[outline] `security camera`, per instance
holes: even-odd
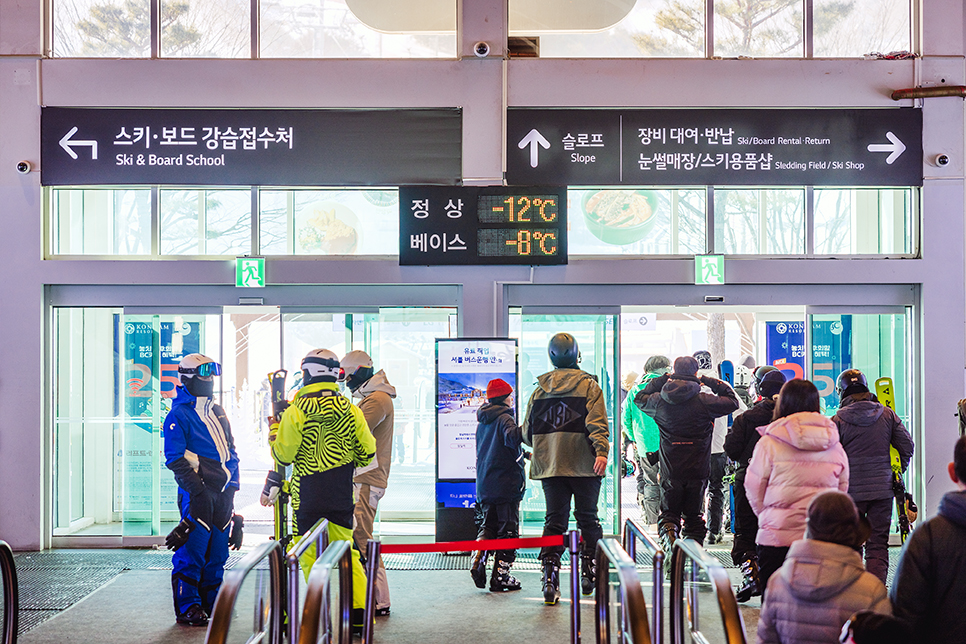
[[[30,172],[32,168],[31,162],[26,161],[22,161],[17,164],[16,168],[18,173],[22,174],[26,174]]]
[[[482,42],[482,41],[475,44],[473,49],[476,56],[480,58],[484,58],[488,56],[490,52],[490,47],[487,42]]]
[[[944,154],[940,154],[935,157],[935,164],[940,167],[944,167],[950,163],[950,159],[948,155]]]

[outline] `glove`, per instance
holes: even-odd
[[[648,463],[652,467],[659,462],[660,457],[659,455],[659,451],[655,451],[651,452],[645,452],[645,458]]]
[[[275,504],[280,493],[281,493],[284,480],[281,474],[272,469],[268,474],[260,498],[261,505],[266,506],[270,506]]]
[[[240,550],[243,540],[243,532],[244,520],[242,515],[233,514],[231,521],[231,525],[228,543],[229,543],[229,548],[235,550]]]
[[[275,442],[279,428],[279,425],[276,416],[269,416],[268,419],[270,424],[268,436],[268,441],[270,445]]]
[[[201,493],[192,495],[190,499],[189,508],[189,514],[195,522],[205,528],[210,530],[213,520],[214,505],[211,494],[204,488]]]
[[[196,524],[191,521],[186,517],[166,536],[165,543],[166,547],[173,551],[178,549],[187,543],[190,533],[196,528]]]

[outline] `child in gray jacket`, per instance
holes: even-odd
[[[757,631],[759,644],[819,644],[837,641],[843,625],[855,612],[867,609],[891,616],[891,607],[884,584],[865,570],[858,550],[868,537],[870,529],[867,521],[859,516],[854,503],[847,494],[836,491],[817,494],[808,505],[805,538],[792,544],[782,567],[769,581]]]

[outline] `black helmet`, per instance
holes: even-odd
[[[841,399],[854,393],[863,393],[869,391],[866,377],[859,369],[847,369],[840,374],[837,380],[836,387],[836,391]]]
[[[551,362],[556,368],[576,368],[580,358],[580,353],[576,339],[571,335],[567,333],[559,333],[551,338],[548,347],[548,351]]]
[[[763,365],[754,370],[755,391],[759,393],[761,383],[765,375],[770,372],[779,370],[776,367],[768,365]]]

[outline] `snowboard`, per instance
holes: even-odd
[[[719,364],[718,369],[720,378],[734,388],[735,384],[734,380],[735,378],[735,372],[733,364],[730,360],[724,360]]]
[[[893,472],[893,488],[899,525],[900,541],[904,543],[910,531],[910,526],[906,509],[906,490],[902,476],[901,463],[898,452],[894,447],[890,446],[890,460]],[[880,403],[895,412],[895,403],[893,381],[888,377],[877,378],[874,384],[876,395]]]

